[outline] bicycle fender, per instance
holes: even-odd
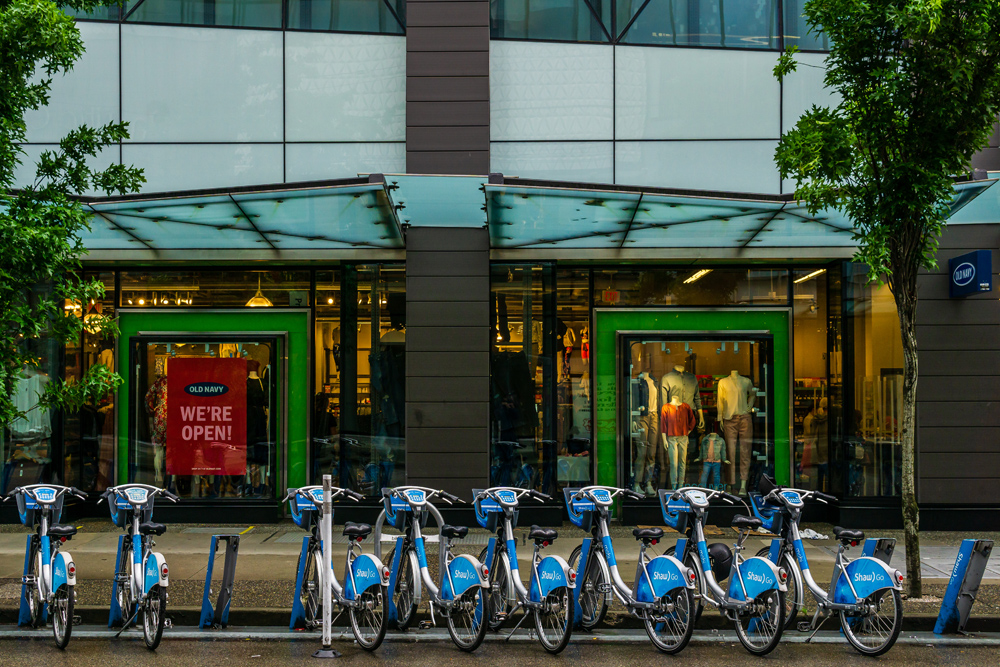
[[[742,601],[749,599],[754,599],[761,594],[770,590],[777,590],[786,591],[787,587],[780,582],[778,566],[763,557],[752,557],[739,564],[739,576],[732,576],[728,594],[731,599]],[[746,597],[744,597],[743,586],[746,590]],[[742,588],[739,581],[743,583]]]
[[[153,552],[147,557],[143,573],[143,594],[147,594],[153,586],[158,585],[164,587],[168,586],[168,574],[164,573],[166,562],[164,556],[158,552]]]
[[[74,586],[76,582],[75,568],[71,573],[69,566],[74,563],[73,559],[69,552],[62,551],[58,553],[53,561],[52,578],[52,592],[58,591],[61,586],[66,585]]]
[[[380,561],[370,554],[362,554],[354,559],[351,564],[351,576],[347,577],[344,588],[344,594],[347,600],[354,600],[358,594],[363,592],[374,586],[388,586],[388,578],[384,574],[386,570]]]
[[[533,572],[530,593],[530,601],[537,602],[543,599],[552,591],[560,587],[575,588],[575,584],[571,584],[568,576],[569,566],[564,559],[559,556],[554,555],[546,557],[539,562],[537,570],[538,574],[538,580],[536,580]]]
[[[442,589],[442,599],[454,599],[461,595],[473,586],[489,587],[489,582],[482,574],[482,566],[476,558],[466,554],[461,554],[449,562],[450,583],[448,578],[444,578]],[[455,590],[450,590],[453,583]]]
[[[655,601],[672,591],[682,587],[694,587],[687,575],[689,569],[674,557],[666,555],[660,555],[647,562],[646,569],[652,582],[639,569],[640,575],[635,595],[637,601],[650,603]]]
[[[855,599],[844,573],[838,578],[834,594],[834,603],[853,604],[880,590],[887,589],[901,590],[901,586],[897,582],[897,570],[888,566],[881,560],[870,557],[860,557],[846,565],[846,573],[858,594],[859,599]]]

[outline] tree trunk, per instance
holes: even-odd
[[[906,554],[907,583],[906,592],[908,597],[914,598],[922,596],[922,585],[919,540],[919,512],[915,490],[916,482],[915,460],[916,452],[916,398],[918,375],[918,353],[915,329],[917,302],[916,268],[907,267],[893,273],[893,293],[897,308],[900,325],[904,362],[902,417],[899,434],[902,451],[902,510],[904,529],[904,543]]]

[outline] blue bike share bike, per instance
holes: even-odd
[[[76,566],[69,552],[60,551],[60,547],[78,531],[72,526],[57,525],[62,513],[64,498],[68,493],[86,501],[86,494],[76,488],[49,484],[36,484],[15,488],[4,498],[4,502],[15,496],[21,524],[36,530],[29,538],[26,551],[25,574],[22,579],[27,614],[21,613],[19,623],[38,627],[46,621],[47,612],[51,612],[53,630],[56,646],[61,649],[66,648],[71,635],[74,618]]]
[[[661,528],[634,528],[633,535],[641,544],[633,588],[626,585],[620,575],[609,530],[610,507],[617,495],[640,499],[645,497],[629,489],[600,486],[590,486],[577,489],[563,489],[571,523],[593,533],[594,540],[587,539],[571,553],[570,562],[579,574],[579,599],[582,627],[591,629],[604,618],[614,594],[632,615],[641,619],[653,646],[666,653],[677,654],[690,642],[694,627],[694,572],[674,557],[663,555],[648,559],[645,553],[649,547],[658,543],[664,534]]]
[[[323,509],[324,491],[322,485],[289,489],[283,501],[289,501],[293,519],[297,525],[311,532],[303,551],[304,563],[300,563],[297,585],[296,613],[300,607],[308,629],[320,626],[323,618],[323,586],[330,585],[332,593],[331,599],[340,609],[338,615],[347,609],[354,638],[363,649],[374,652],[381,644],[386,634],[388,570],[375,555],[361,553],[360,543],[373,531],[369,524],[348,522],[343,526],[343,535],[348,538],[349,546],[347,553],[345,582],[342,586],[331,569],[328,583],[326,578],[320,530]],[[330,502],[343,498],[360,501],[364,496],[348,489],[332,487]]]
[[[119,539],[118,558],[113,588],[114,605],[118,608],[112,612],[112,623],[121,622],[122,632],[129,627],[140,613],[144,640],[148,649],[155,650],[160,643],[164,627],[168,596],[169,570],[165,559],[161,553],[152,551],[154,544],[152,537],[162,535],[166,530],[165,525],[152,522],[154,498],[162,496],[176,503],[180,498],[164,489],[142,484],[127,484],[109,488],[102,493],[98,503],[107,499],[112,522],[125,530],[125,535]]]
[[[789,572],[763,557],[740,558],[748,535],[763,524],[759,518],[743,515],[734,516],[731,525],[739,534],[732,553],[727,547],[711,554],[704,535],[704,524],[711,499],[718,496],[730,503],[742,502],[740,498],[724,491],[698,487],[684,487],[676,490],[659,490],[659,498],[665,524],[686,535],[677,541],[672,553],[694,571],[698,590],[698,601],[694,616],[698,618],[705,603],[717,607],[724,616],[733,622],[739,640],[746,650],[755,655],[766,655],[779,644],[784,627],[786,582]],[[729,568],[717,576],[712,564],[713,555],[719,570]],[[729,581],[728,591],[719,583],[727,577]]]
[[[835,498],[817,491],[777,486],[770,478],[764,476],[758,486],[758,493],[749,495],[754,511],[764,527],[779,536],[758,553],[791,573],[790,580],[794,582],[794,595],[788,600],[786,609],[793,620],[799,609],[804,609],[804,588],[808,587],[817,603],[817,609],[811,622],[800,623],[800,629],[805,632],[813,630],[810,640],[833,613],[839,613],[842,630],[851,645],[863,655],[878,656],[889,650],[898,638],[902,623],[902,573],[876,558],[862,556],[850,561],[844,554],[846,549],[865,543],[863,531],[834,527],[834,534],[840,545],[836,558],[830,592],[824,590],[814,581],[798,528],[805,500],[814,497],[825,504]]]
[[[446,617],[449,634],[456,645],[465,652],[473,651],[482,644],[487,627],[488,568],[471,555],[452,555],[452,542],[468,535],[468,527],[447,525],[430,500],[438,498],[447,503],[461,502],[460,498],[445,491],[415,486],[403,486],[383,489],[384,510],[378,521],[376,549],[380,549],[381,525],[385,522],[402,532],[386,560],[390,565],[389,593],[390,597],[389,617],[403,631],[412,623],[421,600],[421,586],[426,587],[430,598],[431,626],[435,623],[435,609]],[[439,587],[434,581],[428,568],[423,530],[431,513],[440,527]]]
[[[492,630],[498,630],[509,616],[520,609],[524,611],[522,618],[512,631],[511,636],[530,614],[534,616],[535,630],[544,649],[553,654],[561,652],[568,643],[573,629],[574,603],[572,592],[575,585],[576,574],[560,556],[540,557],[540,551],[554,542],[558,535],[556,530],[532,525],[526,537],[534,542],[529,585],[526,589],[521,579],[517,557],[516,540],[512,531],[517,522],[519,500],[526,495],[539,500],[551,500],[550,496],[533,490],[510,487],[495,487],[483,490],[473,489],[477,522],[484,528],[495,534],[480,555],[480,561],[488,565],[490,588],[487,623]]]

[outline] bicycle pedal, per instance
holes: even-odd
[[[807,621],[801,621],[797,623],[797,631],[801,633],[805,633],[811,631],[812,627],[811,623]]]
[[[172,620],[169,617],[164,619],[164,627],[167,628],[172,628],[173,626]]]
[[[78,625],[82,624],[82,617],[78,615],[74,615],[72,621],[73,625]]]
[[[499,623],[505,622],[507,620],[508,616],[509,615],[505,612],[497,612],[495,615],[495,620]]]
[[[613,588],[612,589],[612,584],[608,583],[601,583],[597,585],[597,592],[607,594],[612,592]]]
[[[423,620],[418,623],[418,629],[425,630],[433,628],[434,626],[432,622],[428,620]]]

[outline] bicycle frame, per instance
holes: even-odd
[[[131,575],[128,584],[132,599],[143,603],[154,586],[169,587],[169,570],[164,557],[160,552],[152,552],[153,541],[151,535],[142,535],[140,528],[144,512],[148,512],[151,520],[153,501],[156,496],[165,494],[164,490],[157,487],[140,484],[126,484],[109,488],[105,494],[110,505],[113,501],[115,512],[112,516],[117,525],[116,514],[121,511],[131,512],[130,523],[123,538],[130,540],[132,560],[130,564]],[[172,495],[164,495],[169,499],[176,501]],[[115,621],[113,612],[111,622]]]

